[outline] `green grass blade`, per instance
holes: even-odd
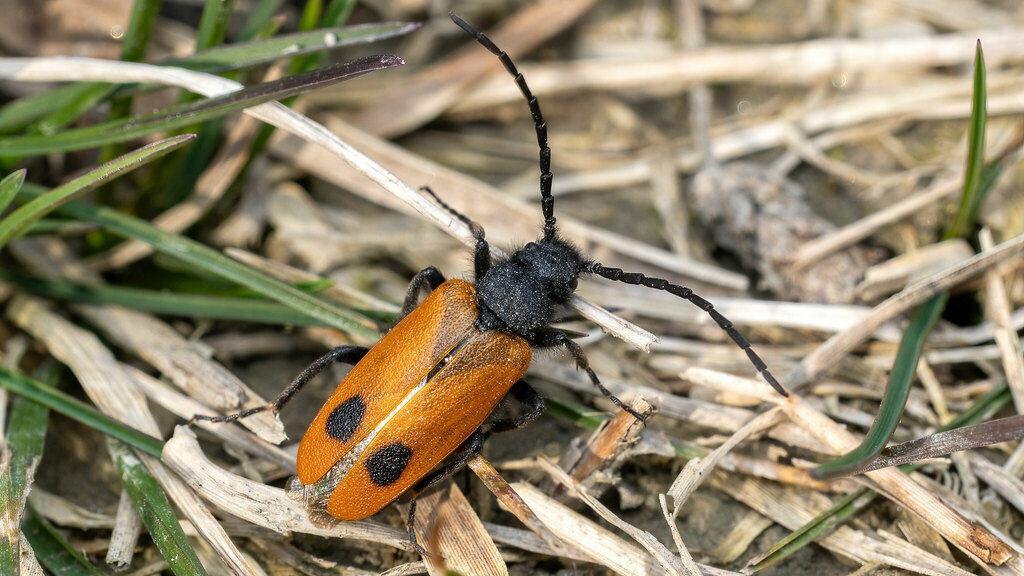
[[[8,527],[21,526],[29,481],[28,474],[42,456],[48,420],[48,411],[44,406],[18,396],[13,403],[5,436],[10,458],[6,463],[9,469],[0,471],[0,513]],[[0,574],[17,574],[21,561],[20,541],[3,538],[0,542]],[[52,386],[56,382],[57,372],[55,362],[44,363],[40,376]],[[4,536],[17,536],[17,530],[6,528]]]
[[[74,98],[45,116],[28,129],[28,133],[50,136],[57,133],[72,123],[84,113],[94,107],[99,103],[107,98],[117,89],[117,85],[106,83],[89,83],[77,85],[78,90],[73,94]]]
[[[977,44],[974,65],[975,72],[974,77],[972,105],[968,141],[968,150],[965,169],[964,187],[958,212],[952,224],[947,228],[943,239],[961,238],[968,234],[975,221],[978,208],[987,191],[981,188],[984,162],[987,116],[987,96],[985,67],[982,47],[979,39]]]
[[[325,322],[312,318],[277,302],[261,299],[194,294],[99,285],[85,285],[62,281],[43,280],[0,269],[0,279],[28,292],[50,298],[64,299],[91,304],[110,304],[158,314],[251,322],[277,325],[284,324],[307,326],[326,326]]]
[[[81,401],[29,377],[4,367],[0,366],[0,385],[16,394],[32,400],[68,417],[139,449],[158,457],[162,450],[163,442],[119,422],[101,413],[91,406]]]
[[[126,141],[155,132],[164,132],[212,119],[268,101],[277,100],[359,76],[369,72],[402,64],[402,60],[393,55],[367,57],[317,70],[245,88],[225,95],[176,106],[164,110],[44,137],[35,135],[11,137],[0,140],[0,155],[19,156],[67,151],[98,147],[107,144]]]
[[[223,43],[229,21],[235,0],[207,0],[201,18],[198,30],[195,51],[198,52]]]
[[[329,5],[323,18],[323,23],[328,26],[336,26],[347,21],[348,18],[356,4],[356,0],[332,0]]]
[[[30,225],[63,204],[82,194],[116,178],[189,143],[195,135],[183,135],[166,139],[143,147],[111,161],[23,205],[0,222],[0,248],[19,235]]]
[[[85,558],[46,520],[29,507],[26,517],[21,526],[26,538],[32,547],[40,564],[53,574],[61,576],[103,576],[103,574]]]
[[[0,213],[3,213],[14,199],[24,183],[27,169],[21,169],[10,174],[2,180],[0,180]]]
[[[931,298],[918,308],[900,342],[896,358],[878,414],[865,438],[857,448],[841,457],[821,465],[810,471],[811,477],[819,479],[836,478],[850,473],[876,457],[883,449],[897,427],[902,414],[920,355],[923,349],[926,337],[941,315],[948,298],[948,293],[943,293]]]
[[[80,201],[75,201],[60,207],[61,212],[79,219],[100,224],[116,234],[145,242],[159,252],[175,258],[188,264],[251,289],[264,296],[357,337],[365,342],[375,342],[380,336],[367,319],[274,278],[265,275],[204,245],[187,238],[161,230],[143,221],[108,208],[100,207]],[[27,185],[22,189],[22,194],[38,194],[39,187]]]
[[[244,41],[251,40],[257,37],[268,24],[277,12],[283,0],[258,0],[249,8],[247,18],[238,37]]]
[[[206,572],[189,542],[162,488],[142,461],[126,445],[111,439],[108,444],[120,474],[122,486],[129,494],[152,539],[159,549],[171,570],[176,576],[204,576]]]
[[[901,340],[879,413],[862,443],[850,453],[810,471],[812,477],[821,479],[842,476],[863,467],[880,453],[896,429],[908,396],[911,383],[927,336],[942,313],[949,296],[947,291],[934,296],[919,307]],[[974,225],[977,208],[996,180],[986,180],[988,188],[983,188],[985,128],[987,119],[984,59],[979,41],[977,45],[973,83],[972,111],[968,139],[969,145],[963,191],[958,213],[943,235],[944,239],[959,238],[969,234]]]
[[[0,108],[0,132],[10,132],[23,127],[34,121],[69,105],[81,97],[83,93],[92,89],[90,83],[59,87],[39,95],[22,98],[9,103]]]
[[[208,73],[216,73],[268,63],[282,58],[319,52],[325,50],[377,41],[405,34],[419,27],[419,23],[403,23],[399,22],[335,27],[282,35],[268,39],[220,46],[177,60],[169,61],[163,64]]]

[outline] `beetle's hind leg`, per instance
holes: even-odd
[[[454,474],[465,466],[468,461],[478,454],[482,449],[485,435],[482,429],[477,429],[438,467],[414,485],[410,491],[411,496],[407,521],[407,527],[411,541],[419,553],[425,553],[422,547],[418,544],[414,529],[414,525],[416,505],[416,499],[423,493],[438,483]]]
[[[425,284],[429,287],[428,294],[439,286],[445,282],[445,277],[436,267],[431,266],[422,270],[415,275],[409,285],[402,309],[401,315],[403,318],[418,306],[418,298],[421,291]]]
[[[570,352],[574,359],[578,368],[586,372],[592,384],[607,398],[617,406],[628,413],[641,422],[646,422],[646,417],[636,412],[609,391],[602,383],[594,371],[590,368],[589,363],[581,347],[562,332],[554,330],[545,330],[537,333],[530,345],[540,348],[563,347]]]
[[[411,495],[407,524],[410,539],[419,553],[426,553],[417,542],[414,530],[416,499],[423,493],[438,483],[451,476],[463,468],[468,461],[480,453],[485,439],[493,433],[498,433],[522,428],[540,416],[544,408],[543,398],[523,380],[519,380],[513,386],[506,397],[510,396],[524,405],[527,409],[524,413],[513,418],[503,418],[490,420],[477,430],[466,440],[439,466],[413,486],[410,491]]]
[[[503,418],[485,421],[486,435],[510,431],[522,428],[535,420],[542,414],[545,407],[543,398],[538,394],[536,390],[523,380],[519,380],[514,384],[505,398],[512,397],[525,407],[525,411],[517,416],[510,418]]]
[[[245,410],[236,413],[215,417],[203,415],[194,415],[188,424],[200,420],[214,422],[232,422],[248,416],[269,410],[280,411],[291,398],[304,386],[327,367],[336,362],[340,362],[354,365],[370,351],[368,347],[346,345],[337,347],[319,358],[302,371],[272,402],[266,405]]]
[[[480,224],[472,220],[459,212],[442,200],[427,185],[420,188],[434,199],[435,202],[451,214],[469,227],[476,241],[474,252],[474,275],[477,282],[487,273],[491,266],[491,262],[489,249],[489,245],[486,240],[484,230]]]

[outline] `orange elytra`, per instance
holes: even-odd
[[[557,233],[551,191],[552,177],[546,125],[538,103],[511,59],[484,35],[452,13],[450,18],[500,59],[527,100],[540,146],[540,187],[544,220],[543,237],[518,249],[509,257],[493,262],[481,227],[424,189],[442,207],[470,227],[475,238],[474,265],[475,284],[462,280],[446,280],[434,266],[414,276],[403,305],[402,320],[371,349],[354,346],[339,346],[310,365],[270,405],[208,420],[231,421],[267,409],[280,410],[302,386],[334,361],[355,365],[310,424],[299,446],[295,487],[312,510],[322,510],[339,519],[354,520],[370,517],[407,491],[413,493],[407,522],[412,543],[416,495],[459,469],[480,450],[487,435],[523,427],[543,413],[543,400],[522,378],[530,363],[531,348],[566,348],[594,385],[618,407],[643,420],[604,387],[588,363],[582,349],[563,332],[548,327],[559,307],[566,304],[576,289],[578,277],[585,274],[669,292],[703,309],[747,355],[760,375],[780,393],[787,395],[745,338],[711,304],[688,288],[664,280],[605,266],[589,259]],[[499,418],[494,410],[505,397],[521,402],[526,408],[517,417]],[[431,294],[420,304],[416,304],[421,290],[426,287]]]

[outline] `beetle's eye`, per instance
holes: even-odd
[[[570,284],[570,287],[572,291],[576,291],[578,286],[578,281],[577,279],[573,279]]]
[[[524,248],[527,249],[532,249],[536,247],[536,243],[534,242],[530,242],[526,244]]]

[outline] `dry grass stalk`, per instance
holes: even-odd
[[[122,490],[113,523],[106,556],[104,561],[116,571],[122,571],[128,568],[131,564],[138,539],[144,527],[142,520],[135,508],[126,490]]]
[[[176,385],[198,401],[219,411],[227,413],[266,405],[267,401],[253,391],[221,364],[207,357],[196,343],[187,340],[167,324],[149,315],[113,306],[76,306],[76,310],[97,327],[110,339],[126,350],[133,352],[162,373]],[[282,424],[274,414],[268,411],[243,419],[240,423],[268,442],[277,444],[287,439]]]
[[[639,395],[658,405],[661,417],[669,417],[731,434],[755,416],[753,412],[745,409],[719,405],[669,393],[655,388],[627,383],[617,379],[602,375],[602,383],[615,395],[621,398],[631,398],[635,395]],[[528,375],[534,375],[556,382],[570,390],[599,400],[603,398],[586,377],[574,368],[545,357],[534,357]],[[786,444],[817,452],[822,450],[821,442],[805,430],[791,423],[783,422],[770,430],[767,435]],[[770,387],[762,383],[763,387],[772,394]]]
[[[414,562],[410,563],[402,564],[380,573],[380,576],[409,576],[417,574],[422,574],[426,572],[426,565],[422,562]]]
[[[559,462],[561,468],[566,469],[575,482],[590,486],[594,483],[589,481],[598,472],[608,472],[614,469],[620,456],[638,441],[645,425],[623,409],[615,413],[612,419],[602,424],[600,428],[591,435],[573,462]],[[655,412],[653,408],[644,398],[640,397],[633,400],[629,405],[633,411],[648,418]]]
[[[173,436],[165,445],[162,455],[163,462],[173,470],[204,499],[218,508],[247,521],[279,533],[299,532],[331,537],[350,538],[380,543],[404,550],[411,550],[411,544],[406,533],[372,521],[338,522],[320,527],[311,521],[305,505],[287,496],[284,490],[253,481],[226,471],[210,462],[200,448],[193,432],[184,426],[177,426]]]
[[[787,44],[717,47],[664,54],[644,54],[631,57],[598,58],[562,63],[521,63],[517,66],[529,80],[531,89],[540,98],[553,94],[616,90],[631,92],[642,90],[675,91],[700,83],[755,82],[769,84],[810,84],[833,78],[837,73],[836,55],[842,53],[841,73],[850,77],[866,71],[877,72],[889,68],[908,73],[908,67],[930,68],[936,66],[969,64],[973,55],[972,48],[979,37],[983,39],[987,64],[994,70],[1002,60],[1020,60],[1024,52],[1018,41],[1024,30],[1016,27],[986,30],[973,30],[969,33],[889,39],[821,39]],[[513,83],[496,75],[465,94],[452,109],[452,113],[463,113],[515,102],[520,97]]]
[[[969,452],[966,456],[977,476],[1018,510],[1024,512],[1024,482],[1010,472],[988,460],[985,456],[976,452]]]
[[[447,483],[417,499],[415,525],[417,539],[430,555],[422,557],[430,576],[445,576],[450,570],[458,573],[485,576],[508,576],[508,570],[497,548],[466,498],[454,483]]]
[[[466,464],[498,499],[502,505],[543,541],[547,547],[554,551],[559,555],[563,555],[568,552],[565,543],[560,539],[540,520],[536,514],[524,500],[488,461],[478,454]]]
[[[277,446],[243,431],[239,427],[205,421],[197,421],[194,425],[222,439],[227,445],[237,447],[251,454],[274,464],[291,473],[295,472],[295,456]],[[149,399],[187,421],[196,415],[216,415],[206,407],[193,399],[171,388],[161,381],[133,367],[122,364],[122,368]]]
[[[691,459],[675,479],[666,493],[673,498],[673,507],[671,515],[672,524],[680,509],[687,499],[701,484],[708,477],[710,472],[721,460],[728,453],[740,443],[752,436],[759,434],[776,424],[782,416],[782,410],[780,406],[776,406],[752,419],[737,431],[724,443],[705,457]]]
[[[35,511],[51,522],[59,526],[81,529],[110,529],[114,524],[114,518],[106,514],[98,513],[75,504],[57,495],[35,487],[29,496],[29,502]]]
[[[680,547],[680,553],[683,557],[681,563],[677,563],[665,546],[650,533],[639,529],[625,522],[590,494],[555,464],[544,457],[539,457],[541,466],[551,477],[568,490],[570,494],[582,501],[606,521],[628,534],[644,547],[665,571],[670,574],[681,574],[685,571],[693,576],[699,576],[700,572],[696,565],[689,556],[684,547]]]
[[[589,561],[605,566],[618,574],[629,576],[646,576],[658,574],[672,574],[677,572],[667,570],[657,561],[638,546],[627,542],[527,483],[517,483],[512,486],[536,513],[543,523],[556,535],[578,551],[573,557],[581,556]]]
[[[1015,408],[1018,414],[1024,414],[1024,357],[1019,336],[1011,326],[1010,319],[1010,303],[1000,271],[994,268],[985,275],[986,299],[986,311],[993,325],[995,341],[1001,352],[1003,368],[1013,397]],[[990,229],[986,228],[979,233],[980,246],[984,250],[992,249],[994,243]],[[1011,473],[1019,474],[1021,469],[1011,470]]]
[[[783,383],[789,390],[808,382],[833,365],[855,347],[867,340],[876,329],[893,318],[937,293],[976,277],[1003,261],[1016,256],[1024,249],[1024,234],[980,253],[965,261],[940,273],[928,277],[915,283],[877,306],[870,316],[857,325],[832,337],[804,359],[799,368],[788,375]]]

